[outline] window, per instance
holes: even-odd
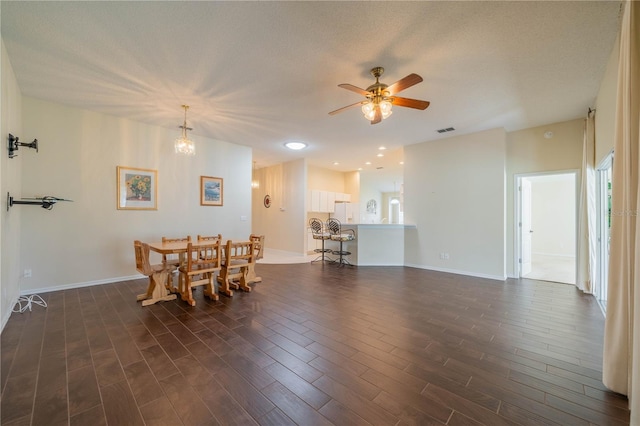
[[[594,294],[600,305],[606,315],[607,290],[608,286],[608,274],[610,239],[611,213],[611,197],[612,175],[613,153],[610,153],[602,162],[598,168],[596,174],[596,207],[597,211],[596,215],[597,227],[597,251],[596,282],[594,288]]]

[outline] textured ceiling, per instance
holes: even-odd
[[[13,2],[1,1],[1,33],[23,95],[123,117],[176,130],[184,118],[180,104],[190,104],[188,121],[196,142],[198,135],[253,147],[258,167],[306,156],[311,164],[345,171],[365,167],[393,167],[403,146],[502,126],[509,131],[582,117],[593,103],[618,31],[620,2],[524,2],[448,2]],[[356,107],[331,117],[328,112],[360,100],[359,95],[336,86],[347,82],[364,89],[374,81],[368,71],[375,65],[386,68],[381,81],[390,84],[411,73],[420,74],[425,81],[402,92],[401,96],[431,101],[431,106],[425,111],[394,107],[393,115],[379,124],[371,126]],[[288,152],[282,145],[287,140],[303,140],[310,147],[301,153]],[[381,144],[388,148],[385,158],[375,157]],[[455,126],[456,132],[441,135],[435,130]]]

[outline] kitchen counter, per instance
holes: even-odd
[[[356,240],[343,243],[344,250],[353,253],[345,258],[354,265],[367,266],[404,266],[404,245],[405,233],[413,229],[417,229],[415,225],[378,223],[376,224],[367,223],[358,224],[342,223],[342,229],[352,229],[356,235]],[[333,242],[327,247],[338,249],[338,243]]]

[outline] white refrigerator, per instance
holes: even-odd
[[[358,203],[340,202],[336,202],[334,212],[332,216],[337,219],[342,223],[346,224],[351,223],[360,223],[359,205]]]

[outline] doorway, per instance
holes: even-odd
[[[516,218],[517,229],[516,233],[517,247],[517,269],[519,277],[572,284],[576,283],[576,258],[577,236],[576,171],[521,175],[516,176],[517,199]]]

